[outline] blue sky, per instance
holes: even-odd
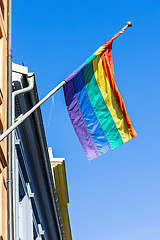
[[[59,1],[13,0],[13,62],[19,64],[23,62],[31,71],[35,71],[40,100],[43,97],[84,61],[98,48],[122,28],[128,20],[133,20],[133,27],[126,30],[124,34],[117,38],[113,45],[113,56],[115,75],[118,88],[123,98],[134,128],[139,133],[137,137],[120,147],[92,161],[88,161],[76,136],[67,113],[62,89],[54,95],[54,105],[51,98],[41,107],[43,116],[48,146],[52,146],[55,157],[65,157],[69,194],[70,199],[69,210],[73,239],[80,240],[160,240],[160,156],[159,152],[160,146],[159,136],[160,132],[160,109],[159,105],[160,87],[160,60],[159,56],[160,50],[159,40],[160,36],[159,26],[160,12],[160,1],[114,0],[102,1],[104,0]]]

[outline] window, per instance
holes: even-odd
[[[2,94],[2,90],[3,76],[3,39],[2,34],[0,29],[0,104],[2,104],[3,95]]]
[[[0,0],[0,5],[3,18],[4,18],[4,7],[3,0]]]
[[[2,88],[3,80],[3,38],[2,34],[1,29],[0,27],[0,105],[2,104],[3,100]],[[4,133],[3,132],[3,127],[2,116],[3,116],[2,112],[2,108],[0,108],[0,134]],[[1,159],[1,155],[0,157]]]
[[[2,84],[3,74],[3,37],[1,37],[0,40],[0,88],[2,88]]]

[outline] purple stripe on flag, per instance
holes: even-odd
[[[72,78],[76,76],[79,71],[83,69],[81,68],[83,68],[88,64],[84,63],[82,64],[75,70],[67,77],[63,80],[66,82],[69,82]]]
[[[72,72],[69,76],[64,79],[64,80],[66,83],[70,81],[77,73],[76,72]]]
[[[93,159],[101,155],[95,145],[89,133],[83,118],[80,110],[77,98],[75,93],[73,79],[72,80],[68,82],[63,86],[65,98],[66,103],[68,112],[72,123],[76,133],[83,148],[89,160]]]

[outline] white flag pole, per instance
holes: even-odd
[[[56,87],[47,95],[39,102],[32,108],[26,113],[24,115],[20,116],[19,117],[17,121],[3,133],[0,137],[0,142],[6,137],[17,127],[27,118],[41,105],[57,91],[64,85],[67,83],[64,80]],[[129,22],[126,22],[126,26],[122,28],[122,30],[120,31],[124,32],[127,28],[132,26],[132,22],[131,21],[127,21]]]
[[[6,137],[17,127],[27,118],[41,105],[56,92],[64,85],[67,83],[64,81],[63,81],[48,94],[40,101],[32,108],[26,113],[20,117],[19,118],[16,122],[3,133],[0,137],[0,142]]]

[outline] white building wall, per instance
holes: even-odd
[[[23,197],[23,198],[21,202],[19,204],[19,238],[22,240],[33,240],[33,223],[32,210],[31,201],[27,194]]]

